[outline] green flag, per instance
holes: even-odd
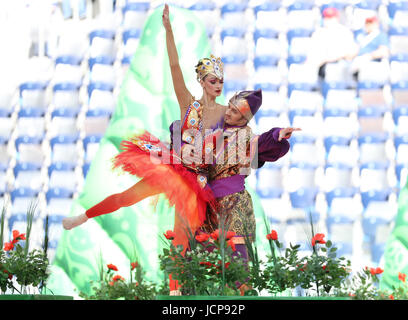
[[[146,129],[163,141],[169,141],[169,125],[175,120],[180,119],[180,113],[172,82],[166,47],[165,32],[162,22],[162,6],[154,10],[147,19],[137,48],[120,89],[116,109],[88,172],[83,189],[78,199],[74,200],[70,215],[78,215],[110,195],[123,191],[138,181],[137,177],[112,171],[112,158],[120,152],[119,147],[121,141]],[[138,257],[138,261],[146,273],[146,280],[158,282],[164,280],[159,268],[158,254],[162,251],[160,235],[174,226],[174,208],[169,208],[168,202],[162,194],[155,209],[148,198],[130,207],[122,208],[116,212],[88,220],[85,224],[68,231],[63,231],[52,267],[52,271],[47,287],[57,294],[70,294],[75,295],[80,291],[90,294],[90,280],[99,280],[100,260],[103,268],[110,262],[119,268],[118,274],[126,278],[129,273],[130,263]],[[205,28],[193,13],[185,9],[170,7],[170,17],[179,57],[186,84],[192,94],[201,97],[201,88],[196,80],[194,68],[200,58],[209,57],[211,48]],[[259,220],[263,222],[263,209],[253,193],[255,213],[262,216]],[[217,102],[224,103],[223,97]],[[265,239],[264,232],[260,237]]]
[[[404,188],[401,190],[398,201],[398,211],[393,230],[387,240],[384,256],[384,271],[380,283],[380,288],[384,290],[392,290],[394,286],[396,289],[402,284],[398,277],[399,272],[408,274],[408,184],[406,184]]]

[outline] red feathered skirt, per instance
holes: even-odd
[[[122,152],[115,157],[113,163],[114,168],[120,168],[124,171],[141,178],[151,186],[157,189],[166,196],[171,206],[175,206],[175,218],[174,229],[175,237],[172,243],[176,246],[181,244],[185,250],[188,246],[188,238],[190,234],[194,235],[201,225],[202,226],[206,218],[207,203],[215,209],[217,203],[210,188],[206,183],[206,177],[184,166],[179,155],[165,145],[158,139],[146,131],[144,134],[136,136],[128,140],[122,141],[121,146]]]

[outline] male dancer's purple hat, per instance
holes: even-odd
[[[256,90],[242,91],[236,94],[229,100],[241,113],[247,121],[250,121],[255,114],[259,109],[262,103],[262,89]]]

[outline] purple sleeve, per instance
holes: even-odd
[[[257,149],[252,167],[255,168],[260,168],[267,162],[273,162],[284,156],[289,150],[290,145],[287,139],[283,139],[280,141],[278,141],[279,133],[282,128],[276,127],[260,135],[257,142]]]

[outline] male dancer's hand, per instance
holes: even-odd
[[[291,136],[292,132],[297,131],[301,131],[301,129],[299,128],[288,127],[280,130],[279,135],[278,141],[281,141],[283,139],[289,139]]]

